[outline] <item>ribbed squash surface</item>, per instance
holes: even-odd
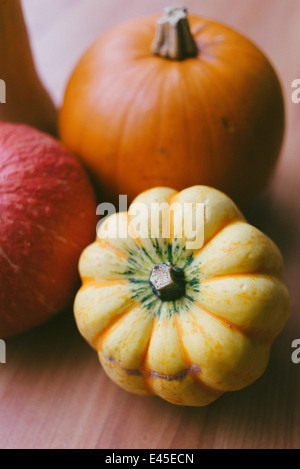
[[[75,317],[80,333],[97,352],[104,370],[113,381],[126,390],[138,394],[155,394],[168,401],[180,405],[201,406],[209,404],[225,392],[244,388],[263,374],[268,362],[271,345],[286,323],[290,308],[289,293],[282,280],[283,259],[276,245],[265,235],[246,221],[231,199],[217,190],[204,186],[194,186],[180,192],[160,186],[140,194],[126,212],[121,212],[110,216],[101,224],[96,241],[85,249],[81,255],[79,267],[82,283],[74,304]],[[140,203],[149,208],[152,203],[166,203],[184,207],[185,203],[204,203],[204,245],[198,249],[187,249],[188,226],[184,225],[183,236],[177,237],[178,225],[167,239],[161,234],[156,237],[138,237],[133,215],[133,204]],[[170,263],[183,271],[185,280],[185,295],[173,301],[162,301],[154,292],[149,280],[154,264]],[[116,231],[124,234],[116,237]]]

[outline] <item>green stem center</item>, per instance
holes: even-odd
[[[169,262],[165,263],[155,264],[152,270],[149,281],[153,291],[160,300],[165,301],[174,301],[182,297],[185,293],[185,278],[183,270],[173,265]]]

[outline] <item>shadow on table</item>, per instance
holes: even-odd
[[[266,193],[244,212],[244,214],[248,222],[262,231],[272,239],[277,245],[281,251],[285,259],[288,260],[290,255],[295,252],[295,249],[299,248],[300,223],[296,214],[300,212],[300,208],[297,208],[297,200],[289,203],[280,201],[270,193]]]
[[[58,368],[69,361],[74,367],[81,362],[87,359],[93,352],[78,332],[74,318],[72,308],[70,308],[57,314],[57,315],[45,323],[24,333],[6,340],[7,357],[6,362],[9,367],[14,366],[14,361],[19,362],[21,357],[25,367],[30,372],[38,372],[42,369],[52,366]]]

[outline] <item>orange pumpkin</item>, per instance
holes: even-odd
[[[228,27],[204,18],[191,16],[188,23],[185,8],[169,8],[162,19],[155,16],[140,18],[118,26],[100,37],[83,56],[75,68],[68,83],[60,115],[60,136],[67,146],[78,153],[90,169],[99,185],[111,200],[118,194],[127,194],[130,201],[139,193],[153,186],[167,185],[180,190],[191,185],[202,184],[212,186],[225,192],[241,206],[251,202],[267,184],[279,154],[284,131],[284,106],[281,88],[277,75],[267,58],[251,41]]]

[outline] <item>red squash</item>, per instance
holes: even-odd
[[[0,339],[19,333],[44,322],[69,305],[78,286],[77,262],[82,249],[95,238],[96,220],[96,202],[92,186],[82,164],[54,138],[26,125],[5,123],[0,122]]]

